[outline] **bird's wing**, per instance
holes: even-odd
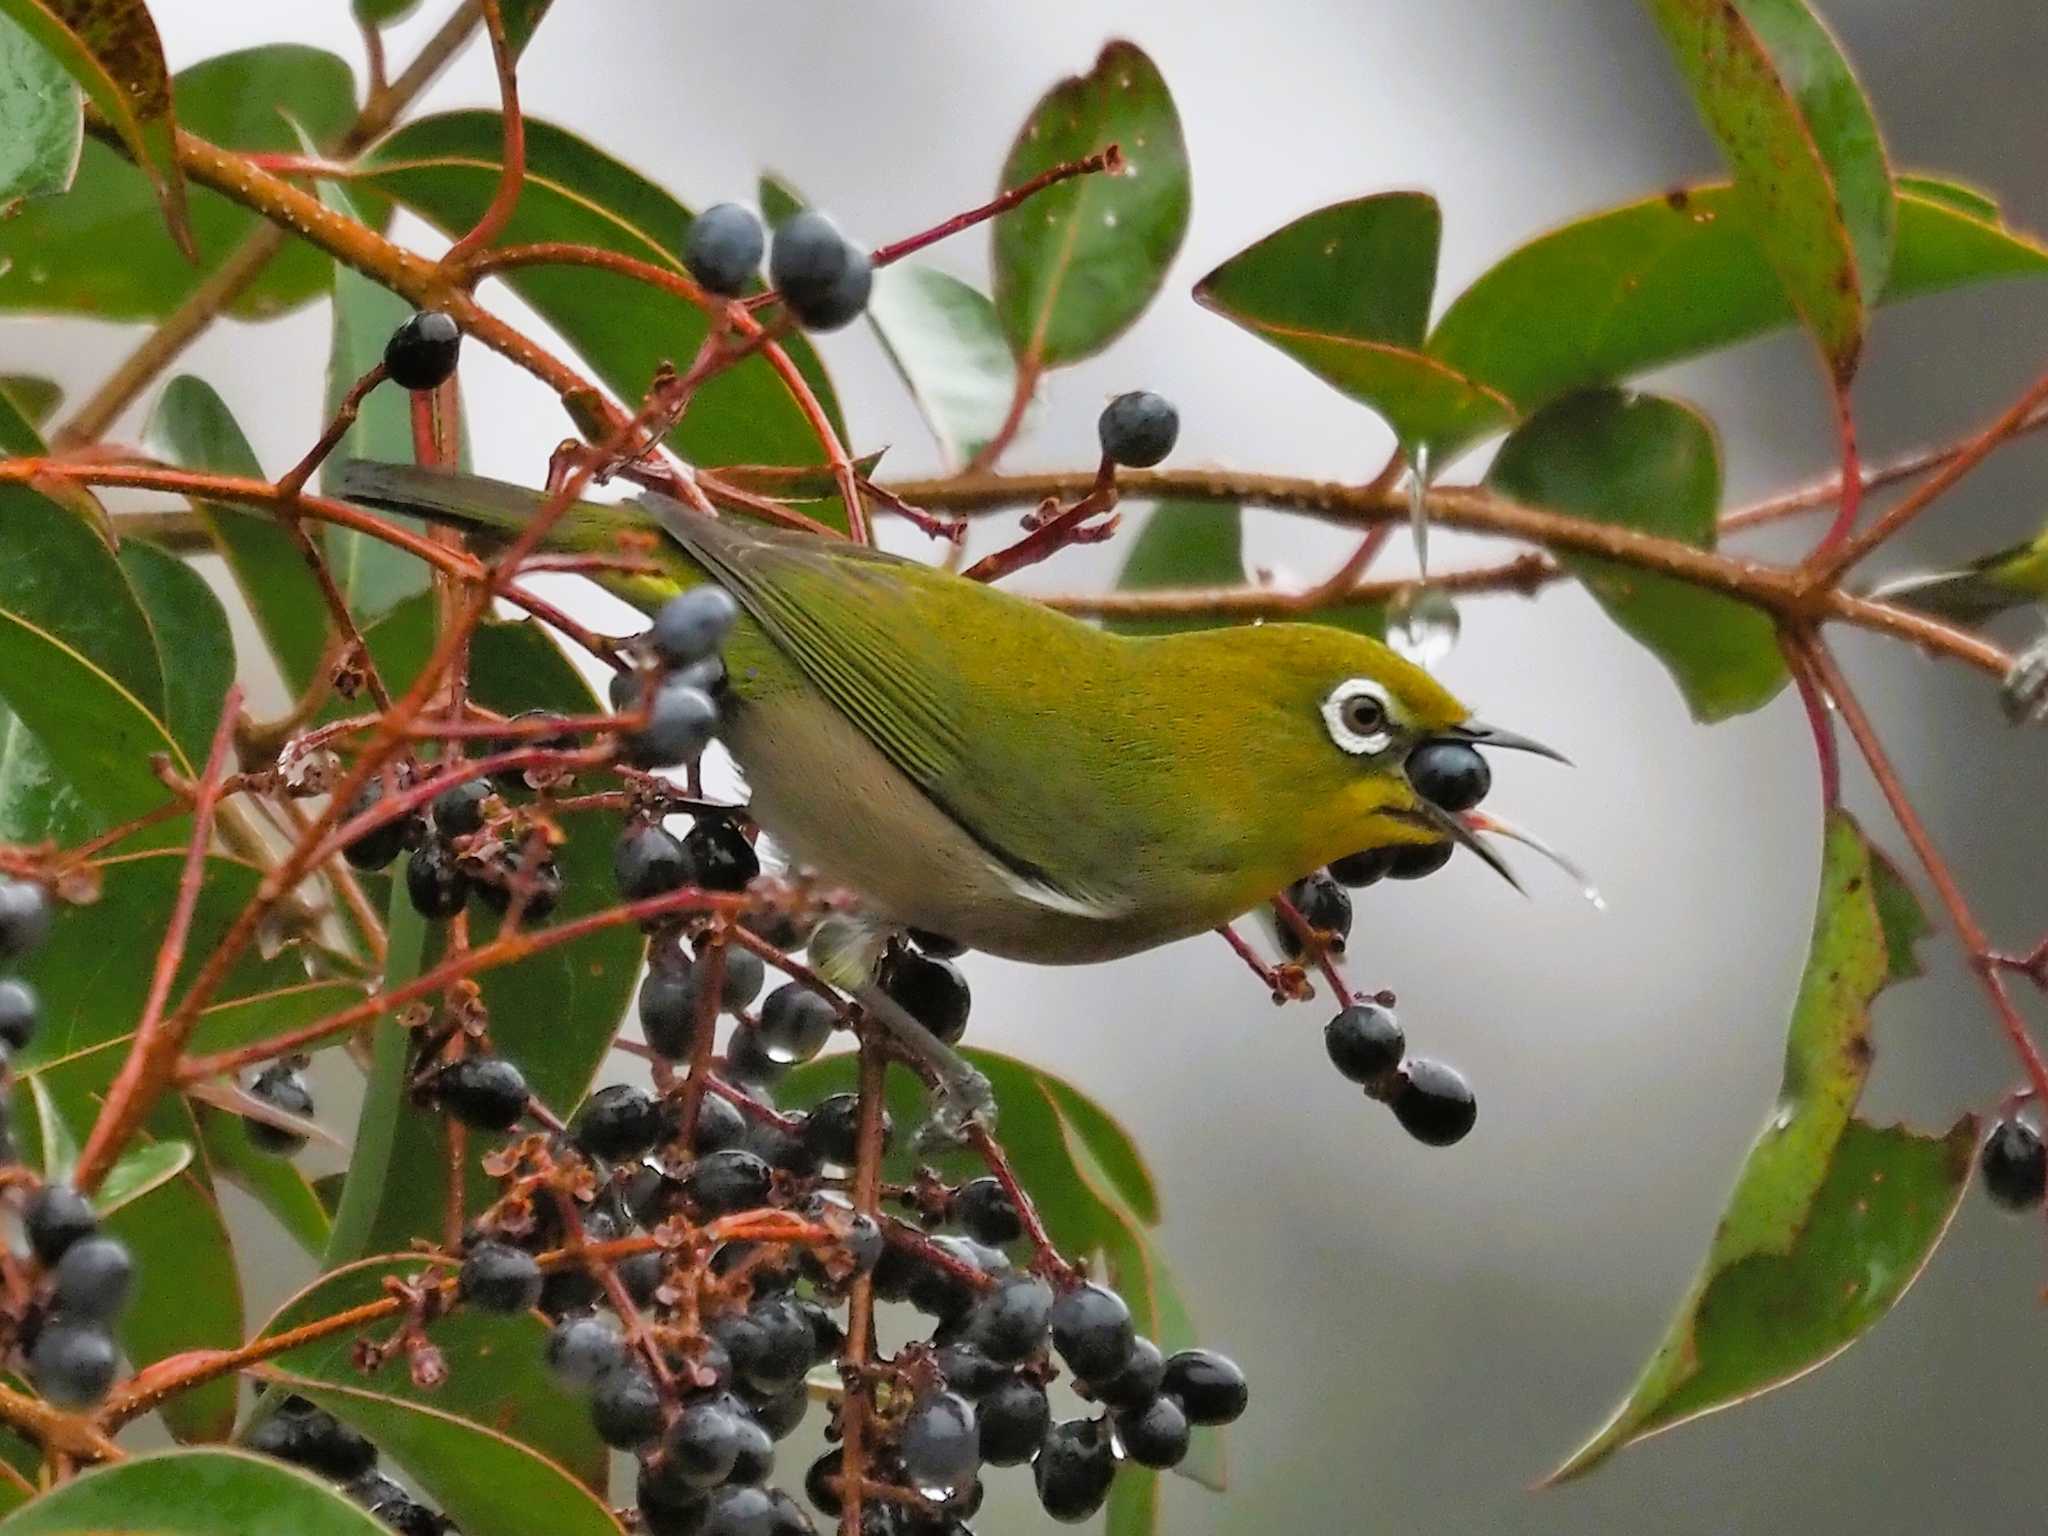
[[[671,535],[725,587],[812,684],[899,769],[1012,875],[1020,895],[1057,910],[1113,913],[1122,898],[1049,869],[1053,849],[1043,839],[1043,781],[1067,743],[1032,715],[1047,708],[1038,685],[1043,668],[1004,663],[1003,656],[1029,657],[1033,641],[1089,647],[1096,632],[1036,605],[865,546],[731,523],[656,504],[650,507]],[[1029,739],[991,747],[990,720],[1007,720]],[[990,615],[984,603],[1007,611]]]

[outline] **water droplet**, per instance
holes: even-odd
[[[1596,886],[1589,883],[1582,886],[1580,895],[1597,911],[1605,912],[1609,909],[1608,902]]]
[[[1431,667],[1449,655],[1459,638],[1462,623],[1454,600],[1442,590],[1425,586],[1405,587],[1390,603],[1387,612],[1387,644],[1398,654],[1420,666]]]
[[[1105,211],[1102,221],[1105,227],[1114,228],[1118,225],[1118,215],[1114,209]]]
[[[1428,522],[1426,498],[1428,479],[1428,449],[1425,445],[1416,447],[1409,455],[1410,470],[1408,483],[1411,530],[1416,550],[1420,575],[1427,577],[1427,542]]]

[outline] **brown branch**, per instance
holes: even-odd
[[[449,272],[461,272],[472,254],[488,246],[511,220],[525,181],[525,128],[518,97],[516,60],[506,32],[499,0],[480,0],[485,27],[490,41],[501,100],[502,142],[500,180],[492,198],[472,228],[445,252],[441,262]]]
[[[192,805],[193,826],[172,911],[161,940],[134,1043],[112,1085],[73,1170],[70,1182],[82,1193],[91,1193],[115,1162],[172,1077],[191,1021],[164,1018],[170,992],[183,958],[204,877],[215,812],[224,781],[243,690],[238,683],[229,686]]]
[[[874,1344],[874,1296],[872,1271],[857,1274],[849,1288],[849,1315],[841,1372],[846,1388],[839,1419],[843,1453],[841,1536],[861,1536],[861,1508],[866,1474],[871,1388],[865,1374]],[[863,1031],[859,1048],[858,1115],[852,1201],[856,1211],[879,1224],[886,1060],[882,1043],[871,1031]]]
[[[870,256],[874,267],[883,267],[1014,208],[1049,187],[1077,176],[1099,173],[1122,175],[1126,164],[1119,145],[1114,143],[1088,156],[1055,165],[980,206],[954,216],[918,234],[875,249]]]
[[[2048,1064],[2032,1040],[2007,987],[1989,940],[1969,905],[1954,874],[1934,843],[1884,748],[1880,738],[1826,644],[1815,641],[1806,649],[1817,675],[1834,702],[1899,825],[1936,890],[1976,974],[1987,991],[1999,1022],[2022,1064],[2038,1102],[2048,1102]]]
[[[980,559],[962,574],[969,580],[991,582],[1045,560],[1068,546],[1100,542],[1113,534],[1120,520],[1114,509],[1117,503],[1113,464],[1105,458],[1091,490],[1068,508],[1047,502],[1027,523],[1029,531],[1019,540]],[[1088,521],[1102,513],[1100,521]]]

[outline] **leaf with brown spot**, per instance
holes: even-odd
[[[63,65],[106,119],[154,184],[170,232],[186,255],[196,260],[196,250],[187,219],[183,176],[176,157],[176,130],[169,73],[155,25],[143,0],[0,0],[0,12],[15,21]]]

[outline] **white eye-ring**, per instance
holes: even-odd
[[[1334,688],[1321,707],[1326,728],[1334,743],[1347,754],[1369,756],[1383,752],[1392,744],[1394,737],[1391,702],[1387,690],[1378,683],[1365,679],[1350,679]]]

